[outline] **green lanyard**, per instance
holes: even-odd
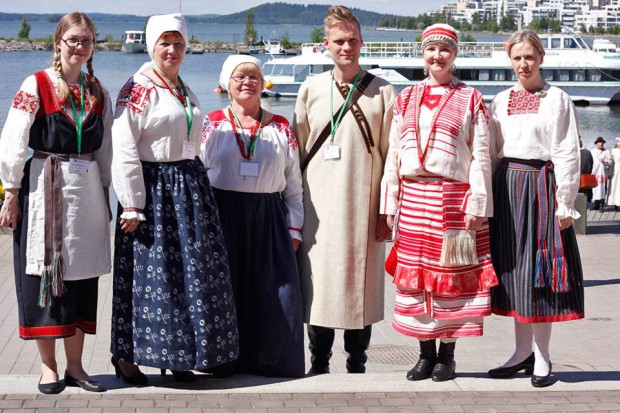
[[[179,96],[176,90],[171,87],[160,72],[158,68],[155,65],[153,68],[154,72],[158,78],[162,81],[167,89],[176,97],[184,112],[186,118],[187,126],[187,137],[189,142],[193,121],[193,113],[191,108],[191,104],[190,97],[185,85],[180,76],[178,76],[179,83],[181,84],[184,93],[184,97]]]
[[[335,81],[333,75],[333,69],[332,72],[332,80],[330,90],[330,111],[331,133],[331,137],[330,142],[333,144],[334,139],[336,131],[340,123],[349,101],[356,86],[362,72],[362,69],[360,68],[358,73],[354,80],[353,84],[348,93],[344,103],[339,113],[335,122],[333,116],[333,89]]]
[[[80,154],[82,145],[83,125],[84,116],[85,98],[84,77],[83,73],[80,73],[81,98],[79,117],[73,99],[71,95],[69,100],[72,108],[73,114],[73,119],[75,124],[77,137],[77,146],[78,154]]]
[[[247,155],[241,152],[245,159],[250,160],[252,159],[254,148],[260,134],[262,134],[262,128],[264,116],[264,111],[261,107],[261,117],[260,122],[253,132],[252,130],[251,133]],[[238,125],[241,130],[244,130],[236,114],[232,108],[230,104],[229,109],[233,116],[236,124]],[[240,133],[236,129],[234,122],[233,125],[233,132],[239,143],[240,137]],[[240,147],[241,150],[241,144]]]

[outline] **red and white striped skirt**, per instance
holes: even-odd
[[[483,331],[483,317],[490,314],[490,288],[497,284],[497,278],[491,262],[488,223],[484,223],[475,236],[477,263],[472,265],[448,266],[440,263],[444,233],[448,230],[465,230],[463,209],[467,200],[468,184],[441,178],[418,178],[403,181],[398,223],[397,266],[394,278],[397,289],[393,327],[400,333],[422,339],[480,336]]]

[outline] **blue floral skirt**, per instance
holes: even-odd
[[[145,221],[131,234],[124,234],[117,219],[115,241],[111,351],[115,358],[139,365],[177,370],[205,369],[232,361],[239,355],[237,322],[228,261],[216,205],[204,166],[198,159],[168,163],[156,163],[142,162],[142,166],[146,191]],[[123,210],[119,204],[119,217]]]

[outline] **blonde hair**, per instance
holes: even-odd
[[[361,27],[358,19],[352,11],[352,10],[345,6],[339,5],[330,7],[324,19],[325,34],[327,34],[330,28],[339,24],[348,24],[353,25],[357,28],[359,33],[361,34]]]
[[[514,33],[508,40],[505,45],[505,50],[510,57],[512,47],[517,44],[522,43],[528,43],[532,45],[541,56],[545,56],[545,51],[540,38],[534,31],[527,29],[523,29]]]
[[[62,68],[59,44],[64,34],[73,27],[78,26],[85,26],[93,35],[93,42],[96,42],[96,29],[94,23],[86,14],[78,12],[72,12],[62,17],[58,23],[55,30],[54,39],[55,51],[53,59],[53,68],[57,75],[61,98],[66,100],[70,98],[70,93],[69,88],[62,74]],[[87,62],[87,70],[89,75],[87,79],[87,86],[91,93],[93,106],[102,99],[102,91],[94,75],[94,70],[92,65],[94,53],[94,46],[90,57]]]
[[[262,69],[258,67],[253,63],[248,62],[244,62],[237,65],[231,74],[231,79],[232,81],[232,76],[236,73],[247,75],[248,74],[255,74],[259,76],[261,80],[260,86],[261,88],[261,92],[264,86],[265,82],[263,74]],[[258,100],[261,101],[261,94],[259,94]],[[229,93],[229,97],[232,101],[232,97]]]

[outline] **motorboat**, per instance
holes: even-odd
[[[146,40],[144,31],[134,30],[126,30],[122,37],[121,46],[121,51],[125,53],[142,53],[146,52]]]
[[[276,39],[268,39],[264,44],[264,51],[266,54],[275,55],[283,55],[285,54],[285,50],[282,46],[280,41]]]
[[[590,48],[582,38],[575,34],[549,34],[540,36],[546,53],[541,69],[542,76],[551,84],[561,88],[570,95],[574,102],[596,105],[620,103],[620,59],[609,58],[609,54],[596,52]],[[455,64],[457,77],[482,92],[485,100],[490,101],[497,93],[514,85],[516,79],[502,42],[461,42]],[[361,67],[389,80],[397,89],[401,90],[424,79],[424,62],[421,55],[420,42],[369,42],[362,45],[360,60]],[[307,43],[302,45],[300,55],[291,57],[275,58],[264,63],[263,70],[266,82],[264,91],[266,95],[278,97],[295,97],[301,84],[309,77],[333,69],[333,61],[321,43]]]

